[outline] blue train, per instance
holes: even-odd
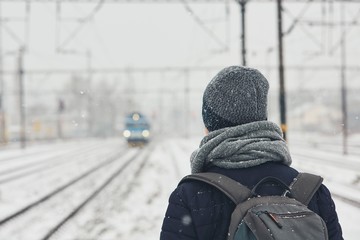
[[[149,142],[150,138],[150,126],[149,122],[146,117],[142,114],[138,112],[134,112],[130,114],[128,114],[125,118],[125,128],[123,132],[123,135],[126,139],[129,145],[134,146],[143,145]]]

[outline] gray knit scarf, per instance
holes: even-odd
[[[194,151],[191,157],[191,169],[192,173],[203,172],[206,167],[213,166],[229,169],[244,168],[256,166],[269,161],[278,162],[288,165],[290,165],[292,161],[285,141],[282,136],[282,132],[276,124],[268,121],[259,121],[233,127],[225,128],[210,132],[208,135],[203,138],[198,149]]]

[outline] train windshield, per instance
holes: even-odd
[[[149,125],[145,123],[127,123],[126,126],[126,128],[137,128],[137,129],[139,128],[144,129],[148,129],[149,127]]]

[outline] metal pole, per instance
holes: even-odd
[[[3,68],[3,64],[2,45],[2,29],[0,26],[0,144],[6,144],[7,141],[6,136],[6,127],[5,118],[4,103],[3,98],[4,100],[4,87]],[[1,1],[0,4],[0,16],[2,15],[1,12]]]
[[[346,41],[345,20],[345,7],[344,3],[341,3],[341,26],[342,30],[341,45],[341,89],[342,111],[343,141],[343,155],[347,155],[348,151],[347,150],[348,128],[347,111],[347,100],[346,79]]]
[[[24,48],[20,47],[18,59],[18,71],[19,91],[19,101],[20,121],[20,138],[21,148],[25,148],[26,146],[26,116],[25,112],[24,95],[24,81],[23,77],[24,75],[23,62]]]
[[[159,107],[158,120],[157,120],[159,123],[159,134],[162,135],[164,134],[164,114],[164,102],[163,104],[164,96],[164,91],[163,84],[160,84],[159,89],[159,98],[158,96],[159,102]],[[163,83],[165,79],[164,72],[161,72],[161,82]]]
[[[65,108],[65,105],[63,99],[59,98],[58,101],[58,105],[57,114],[58,112],[57,126],[58,138],[61,139],[63,138],[62,123],[62,114]]]
[[[88,124],[88,137],[91,137],[93,132],[93,108],[92,103],[93,105],[92,92],[92,86],[91,88],[92,82],[92,77],[91,64],[92,56],[90,51],[89,49],[86,53],[87,62],[88,80],[87,99],[88,97],[88,114],[87,118]]]
[[[280,107],[280,112],[281,128],[283,132],[284,138],[286,141],[287,139],[287,133],[286,112],[286,93],[285,89],[284,70],[283,48],[283,40],[282,19],[282,0],[277,0],[277,10],[278,32],[278,43],[279,47],[278,51],[279,63],[279,71],[280,91],[279,95]]]
[[[185,73],[185,78],[184,91],[185,109],[185,117],[184,121],[185,127],[184,125],[185,133],[185,137],[188,138],[190,134],[191,117],[190,106],[190,88],[189,83],[190,85],[189,76],[189,71],[187,68],[184,73]]]
[[[30,40],[29,36],[30,30],[31,17],[30,19],[31,11],[31,4],[30,0],[26,0],[25,13],[25,34],[24,32],[25,40],[25,46],[29,47],[30,45],[29,40]]]
[[[62,49],[59,49],[60,44],[61,28],[61,4],[60,0],[57,0],[56,5],[56,10],[55,27],[55,48],[56,52],[58,52]]]
[[[241,10],[241,51],[242,61],[242,65],[245,66],[247,65],[246,60],[246,53],[245,30],[245,20],[246,0],[239,0],[239,2]]]

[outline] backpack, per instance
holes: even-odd
[[[319,240],[328,239],[328,234],[325,222],[320,216],[307,208],[307,206],[313,196],[322,183],[323,179],[319,176],[306,173],[299,173],[289,187],[279,179],[272,177],[268,177],[261,180],[252,190],[226,176],[216,173],[207,172],[189,175],[183,178],[180,183],[189,180],[198,180],[209,184],[217,188],[230,198],[236,205],[235,209],[232,214],[228,234],[228,240],[274,240],[278,239],[287,240]],[[265,184],[272,186],[280,186],[284,188],[284,193],[280,196],[260,196],[255,192]]]

